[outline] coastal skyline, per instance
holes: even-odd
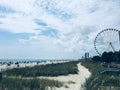
[[[119,19],[120,13],[120,0],[0,0],[0,58],[30,58],[35,59],[33,58],[48,59],[78,59],[82,57],[86,51],[90,53],[90,55],[94,55],[97,54],[94,49],[94,47],[93,43],[97,33],[106,28],[115,28],[119,30],[120,28],[120,17]]]

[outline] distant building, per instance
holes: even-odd
[[[81,58],[83,61],[84,57],[84,56],[82,56]]]
[[[0,79],[2,79],[2,72],[0,72]]]
[[[87,51],[84,56],[85,59],[89,59],[89,53]]]

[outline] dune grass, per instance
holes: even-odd
[[[48,90],[48,88],[60,87],[64,86],[64,82],[62,82],[54,80],[45,79],[35,78],[38,76],[55,76],[64,75],[73,74],[77,74],[78,72],[77,64],[80,62],[77,61],[72,62],[63,63],[55,64],[43,65],[31,67],[19,68],[10,69],[2,72],[3,76],[2,80],[1,78],[0,81],[0,90]],[[74,82],[70,82],[68,83],[72,83]],[[28,77],[30,78],[25,78]]]
[[[47,90],[47,87],[52,88],[56,87],[60,87],[63,86],[63,83],[58,81],[45,79],[39,79],[33,78],[35,79],[29,79],[15,78],[10,78],[6,77],[0,80],[0,90]]]
[[[9,76],[17,76],[26,77],[30,77],[45,76],[55,76],[64,75],[73,74],[77,74],[78,72],[77,63],[79,63],[75,61],[73,62],[62,63],[54,64],[43,65],[31,67],[19,68],[10,69],[2,72],[4,74],[2,75]]]
[[[109,73],[101,74],[100,72],[105,69],[106,69],[106,68],[100,65],[100,62],[90,61],[82,61],[82,63],[81,64],[87,68],[88,68],[92,75],[91,76],[88,80],[86,80],[85,86],[85,90],[120,90],[120,74],[118,73]]]

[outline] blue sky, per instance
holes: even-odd
[[[93,43],[96,35],[97,35],[97,33],[106,28],[113,28],[120,29],[120,17],[119,19],[120,13],[120,0],[0,0],[0,58],[30,58],[51,59],[76,59],[81,58],[82,54],[83,56],[85,52],[90,52],[91,56],[96,54]]]

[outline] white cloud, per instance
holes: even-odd
[[[120,29],[120,18],[119,20],[120,12],[119,10],[120,6],[120,1],[118,0],[90,0],[4,0],[0,0],[0,5],[7,5],[12,8],[17,12],[15,13],[10,15],[6,14],[6,18],[0,18],[0,22],[4,24],[0,24],[0,28],[2,28],[11,32],[16,33],[33,33],[36,35],[29,37],[29,39],[28,40],[20,39],[20,42],[25,44],[26,43],[33,44],[37,43],[37,45],[43,45],[44,47],[38,49],[38,53],[40,49],[41,50],[45,50],[52,53],[58,52],[52,56],[54,56],[59,57],[63,55],[63,58],[70,57],[78,58],[79,54],[81,56],[85,51],[89,51],[94,52],[93,43],[95,37],[98,32],[105,28],[111,27],[115,28]],[[59,36],[58,38],[54,38],[45,36],[41,36],[39,33],[44,30],[49,29],[47,28],[52,28],[58,30],[59,32]],[[39,19],[46,23],[48,25],[46,26],[37,25],[34,21],[34,19]],[[39,29],[40,30],[35,30],[35,29]],[[51,46],[50,47],[50,48],[47,47]],[[61,53],[61,55],[58,54]]]

